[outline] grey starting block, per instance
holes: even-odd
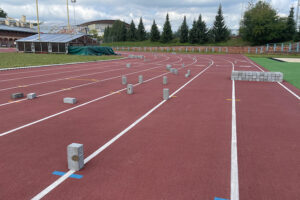
[[[122,84],[125,85],[127,84],[127,77],[126,76],[122,76]]]
[[[127,87],[127,94],[133,94],[133,85],[132,84],[128,84]]]
[[[128,62],[126,65],[127,68],[130,68],[131,66],[130,62],[129,64]]]
[[[68,169],[78,171],[84,167],[84,159],[83,144],[73,143],[69,145],[68,145],[67,149],[67,153]]]
[[[163,91],[163,98],[164,100],[168,100],[169,98],[169,89],[168,88],[164,88]]]
[[[163,83],[165,86],[168,82],[168,80],[167,76],[163,76]]]
[[[31,93],[27,94],[27,99],[33,99],[37,97],[36,93]]]
[[[73,98],[67,97],[63,99],[63,102],[69,104],[76,104],[77,103],[77,99],[75,98]]]
[[[166,67],[167,70],[170,71],[171,71],[172,65],[168,64]]]
[[[177,75],[178,75],[178,70],[175,68],[171,68],[171,73]]]
[[[17,99],[25,97],[24,96],[24,94],[22,93],[14,93],[11,95],[11,99]]]
[[[185,66],[185,64],[182,64],[182,68],[186,67]]]
[[[143,75],[139,75],[138,80],[140,84],[143,83]]]

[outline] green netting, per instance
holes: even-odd
[[[69,54],[76,55],[99,55],[97,56],[106,55],[116,55],[112,48],[111,47],[107,47],[91,46],[69,46],[68,51]]]

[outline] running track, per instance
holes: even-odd
[[[300,174],[299,123],[300,119],[299,102],[300,91],[289,84],[230,81],[231,70],[266,70],[241,55],[154,54],[144,53],[146,60],[130,59],[105,62],[99,62],[0,72],[0,150],[1,154],[0,171],[0,199],[29,199],[33,198],[56,199],[209,199],[219,198],[236,200],[271,199],[297,199],[300,195]],[[67,171],[66,146],[74,142],[84,144],[85,166],[80,172]],[[33,100],[10,101],[9,96],[15,92],[36,92],[39,97]],[[134,95],[127,95],[125,88],[121,83],[121,75],[127,75],[128,82],[134,84]],[[75,105],[62,104],[63,97],[75,97],[80,101]],[[173,75],[166,71],[165,64],[170,64],[179,69],[179,75]],[[165,87],[169,88],[172,96],[168,101],[162,101],[162,91]],[[52,175],[53,171],[68,172],[64,177]],[[67,178],[72,173],[83,175],[82,179]],[[162,79],[164,75],[168,76],[168,86],[162,85]],[[138,84],[138,75],[144,75],[144,84]],[[191,70],[191,77],[184,78],[187,68]],[[125,63],[132,63],[132,67],[128,69]],[[185,68],[180,67],[184,62]]]

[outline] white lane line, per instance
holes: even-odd
[[[39,85],[47,83],[59,81],[69,79],[82,77],[87,76],[109,72],[121,70],[126,70],[125,66],[124,68],[121,68],[110,70],[98,72],[87,74],[80,75],[69,77],[56,79],[42,82],[34,83],[25,85],[28,87],[28,86]],[[0,89],[0,93],[1,91],[5,91],[9,90],[19,88],[19,86],[15,86],[15,87],[6,88]],[[169,60],[169,58],[166,58],[168,59],[155,63],[155,64]],[[140,63],[140,65],[144,65],[144,63]],[[154,64],[153,62],[152,64]]]
[[[147,117],[153,112],[166,102],[166,100],[163,100],[138,119],[110,140],[105,144],[95,151],[89,156],[86,158],[85,158],[84,162],[85,164],[89,162],[90,160],[94,158],[107,148],[122,136],[125,134],[134,127]],[[45,189],[39,193],[39,194],[32,198],[34,200],[38,200],[42,198],[54,189],[65,180],[59,182],[59,184],[54,184],[57,182],[55,182],[50,185]],[[200,72],[198,74],[183,85],[173,93],[169,96],[171,97],[178,93],[180,91],[190,83],[202,74],[214,64],[212,62],[211,64]],[[70,170],[68,173],[69,176],[73,174],[75,172]]]
[[[56,187],[66,180],[68,177],[72,175],[75,171],[73,170],[69,170],[69,171],[58,179],[52,184],[50,185],[40,193],[39,194],[32,198],[32,200],[38,200],[42,198]]]
[[[5,82],[17,80],[24,79],[34,78],[46,76],[56,75],[60,74],[76,72],[92,70],[104,69],[105,68],[119,66],[118,64],[112,64],[114,65],[104,66],[100,66],[96,67],[96,66],[89,68],[73,70],[60,72],[51,73],[38,75],[23,77],[21,77],[9,79],[0,80],[0,82]]]
[[[239,187],[238,168],[238,164],[237,145],[237,139],[236,120],[236,106],[235,87],[235,82],[236,81],[232,80],[232,130],[231,149],[231,185],[230,196],[231,194],[230,200],[239,200]],[[232,62],[233,66],[233,71],[234,69],[234,65]]]
[[[31,66],[22,67],[8,68],[4,68],[0,69],[0,72],[3,71],[17,70],[28,69],[40,68],[47,67],[52,67],[68,65],[81,64],[90,63],[103,62],[118,61],[126,59],[129,59],[126,57],[124,58],[115,59],[105,60],[94,61],[82,62],[66,63],[59,64],[47,65]]]
[[[230,194],[230,200],[239,200],[239,185],[238,168],[237,139],[236,117],[236,103],[235,86],[235,82],[236,81],[232,80],[232,115],[231,136],[232,134],[231,141],[231,175]],[[222,59],[224,60],[231,63],[232,65],[232,69],[234,72],[235,67],[234,63],[230,61],[223,58]]]
[[[65,110],[52,115],[46,117],[32,122],[10,130],[2,133],[1,132],[0,137],[3,136],[7,135],[14,132],[22,129],[33,125],[44,121],[55,117],[65,113],[81,107],[89,104],[100,100],[118,93],[123,91],[126,90],[127,90],[127,88],[123,88],[113,93],[108,94],[95,99],[79,105]],[[167,72],[167,73],[162,74],[154,77],[148,80],[146,80],[143,82],[148,82],[149,80],[153,80],[162,76],[162,75],[170,73],[171,72]],[[136,84],[133,86],[141,85],[139,84],[140,83]]]
[[[123,75],[121,75],[117,76],[108,78],[93,82],[84,84],[82,84],[70,87],[68,88],[73,89],[78,88],[94,84],[101,82],[102,82],[118,78],[122,76]],[[62,90],[58,90],[42,94],[37,96],[38,97],[46,96],[57,93],[65,91],[65,89],[60,89]],[[149,71],[153,69],[155,69],[160,67],[162,66],[158,66],[158,67],[149,68],[149,69],[142,70],[135,72],[124,74],[125,75],[130,75],[142,72]],[[0,108],[2,106],[9,105],[15,103],[17,103],[28,100],[29,99],[21,99],[21,100],[9,102],[7,103],[0,104]],[[157,65],[164,65],[162,64],[154,63]],[[142,63],[141,62],[138,66],[142,65]],[[163,62],[165,61],[161,61],[159,62]],[[182,60],[181,58],[180,62]],[[179,62],[178,60],[177,62]]]
[[[281,86],[291,94],[297,98],[299,101],[300,99],[300,97],[294,92],[282,84],[283,83],[277,82],[280,86]],[[262,71],[265,71],[262,69],[250,59],[248,57],[244,56],[247,60],[250,60],[248,61]]]

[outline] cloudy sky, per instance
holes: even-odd
[[[184,14],[187,18],[187,20],[190,27],[194,19],[198,18],[201,13],[209,28],[212,24],[220,2],[222,5],[226,23],[230,29],[238,29],[241,16],[248,4],[249,0],[77,0],[75,7],[76,24],[99,19],[120,19],[130,23],[133,19],[137,26],[140,17],[143,17],[144,24],[147,30],[149,30],[154,19],[155,19],[160,29],[162,28],[167,13],[169,13],[173,31],[177,30],[182,22]],[[66,0],[39,0],[40,21],[42,21],[49,26],[54,24],[59,25],[64,25],[67,23],[66,6]],[[35,0],[0,0],[0,7],[6,11],[10,17],[19,19],[21,15],[27,15],[27,20],[36,21]],[[287,16],[291,6],[295,6],[298,0],[268,0],[281,16]],[[74,25],[74,15],[73,4],[69,1],[71,22]],[[250,1],[255,2],[255,0],[251,0]]]

